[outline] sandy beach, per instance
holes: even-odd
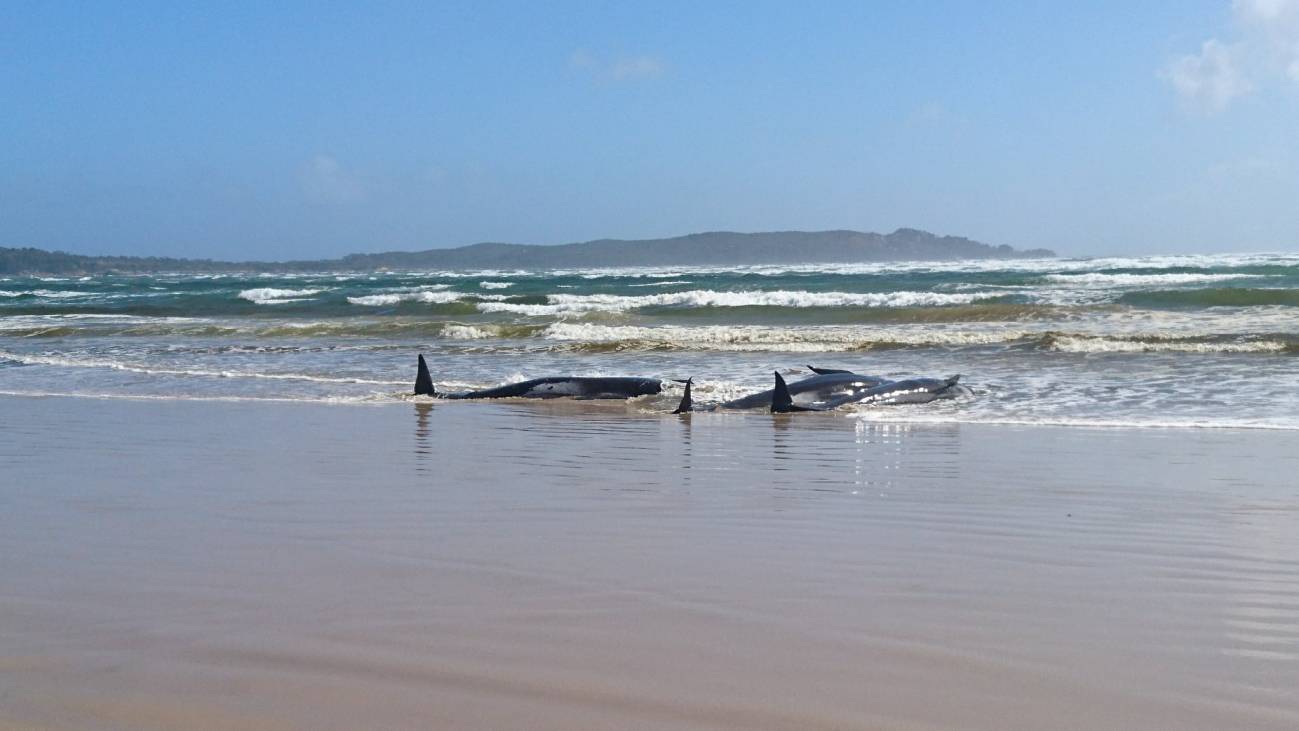
[[[715,729],[1295,728],[1299,720],[1299,456],[1289,430],[1117,429],[871,423],[843,415],[698,414],[673,418],[634,411],[622,404],[406,404],[367,406],[8,397],[0,405],[0,729],[702,728]]]

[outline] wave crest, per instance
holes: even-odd
[[[259,305],[281,304],[300,301],[322,292],[322,289],[291,289],[269,288],[254,288],[240,291],[238,297],[252,302]]]
[[[681,292],[636,296],[604,294],[575,295],[569,294],[551,294],[546,296],[547,304],[528,304],[505,302],[489,302],[480,304],[479,309],[484,312],[504,312],[534,316],[576,314],[598,311],[620,312],[650,307],[768,307],[801,308],[865,307],[880,308],[925,307],[969,304],[982,299],[988,299],[990,295],[977,293],[945,293],[914,291],[870,293],[792,291],[788,290],[758,291],[734,291],[692,290]]]
[[[461,293],[444,291],[424,291],[389,293],[350,297],[346,298],[350,304],[365,306],[390,306],[399,304],[403,302],[416,302],[428,304],[444,304],[457,301],[463,296]]]

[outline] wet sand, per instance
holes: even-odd
[[[0,397],[0,729],[704,728],[709,729],[1296,728],[1299,714],[1299,435],[1292,431],[1136,430],[956,425],[884,425],[831,415],[646,415],[617,404],[464,404],[358,406]]]

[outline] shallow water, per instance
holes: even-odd
[[[824,415],[708,414],[668,417],[620,403],[316,405],[0,397],[0,728],[782,728],[1295,728],[1299,716],[1299,454],[1289,431],[1116,429],[887,423]]]
[[[439,387],[456,390],[545,375],[627,375],[667,378],[695,377],[701,400],[718,400],[769,387],[775,368],[790,373],[808,363],[894,377],[963,375],[978,398],[920,408],[858,408],[860,418],[874,421],[1232,427],[1299,429],[1299,394],[1293,386],[1299,357],[1299,256],[1258,254],[1201,256],[758,267],[548,271],[423,272],[263,276],[229,275],[9,279],[0,282],[0,393],[88,395],[137,398],[398,401],[411,390],[415,352],[426,353]],[[647,413],[672,409],[679,392],[640,404]]]

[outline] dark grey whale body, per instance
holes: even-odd
[[[438,393],[433,383],[424,359],[420,354],[414,394],[450,399],[538,398],[543,399],[568,397],[578,399],[624,399],[661,393],[663,383],[657,379],[625,377],[578,377],[562,376],[539,378],[482,390],[451,393]]]
[[[959,374],[945,379],[921,378],[887,382],[855,393],[847,393],[819,402],[800,404],[795,402],[791,389],[777,370],[770,408],[773,413],[786,413],[804,411],[828,411],[850,403],[891,405],[928,403],[937,400],[955,398],[973,393],[968,387],[959,385]]]
[[[482,390],[455,393],[431,394],[442,398],[451,399],[536,398],[623,399],[660,393],[662,389],[661,381],[654,379],[623,377],[576,377],[559,376],[533,379]]]
[[[788,392],[797,402],[810,404],[819,403],[849,397],[892,382],[882,377],[858,374],[846,371],[823,369],[812,369],[818,374],[787,385]],[[718,408],[731,409],[741,409],[764,408],[771,406],[775,390],[771,389],[721,403]]]

